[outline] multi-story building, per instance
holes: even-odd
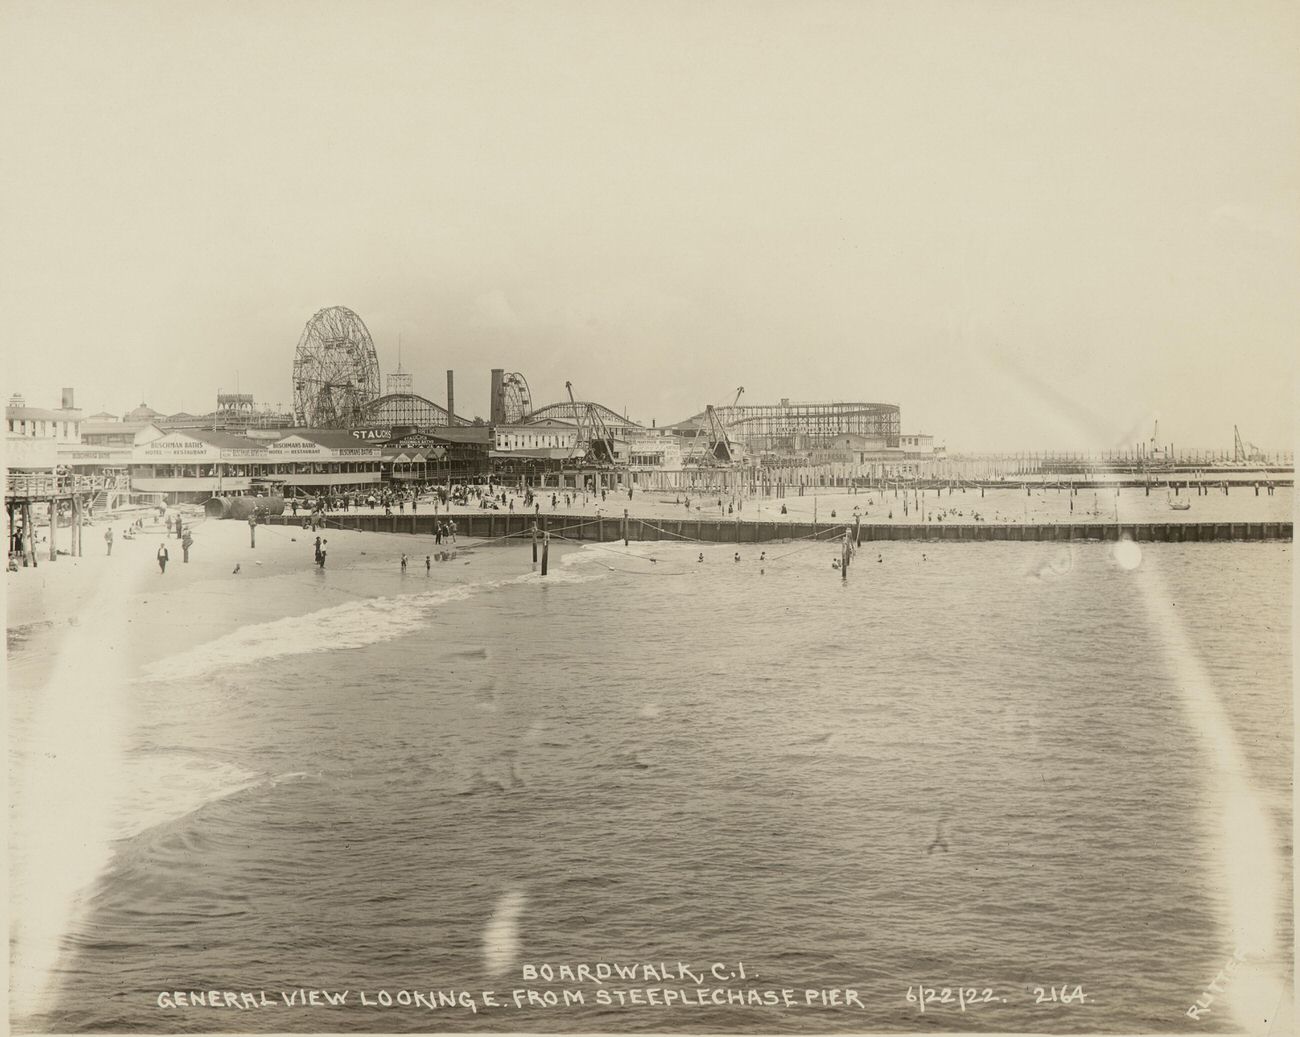
[[[81,443],[82,412],[75,407],[73,389],[64,388],[61,405],[58,409],[45,409],[28,406],[22,395],[13,395],[6,405],[6,466],[11,470],[52,471],[60,464],[59,452],[62,447]]]

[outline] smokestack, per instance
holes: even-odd
[[[492,425],[505,424],[504,394],[504,369],[491,369],[491,401],[490,420]]]
[[[74,389],[69,387],[62,388],[62,409],[69,410],[75,409],[74,400]]]
[[[454,424],[455,415],[454,404],[454,371],[449,369],[447,372],[447,408],[449,415],[449,424]]]

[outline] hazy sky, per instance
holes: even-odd
[[[289,404],[293,348],[316,309],[346,304],[369,324],[385,375],[396,366],[398,337],[417,390],[444,403],[446,368],[457,370],[457,410],[486,415],[490,367],[523,371],[539,404],[563,398],[565,385],[641,420],[676,421],[745,387],[747,401],[851,399],[899,403],[905,431],[931,431],[952,449],[1115,446],[1148,437],[1158,415],[1163,442],[1231,448],[1233,423],[1259,445],[1290,445],[1294,437],[1300,282],[1300,25],[1295,3],[1112,2],[450,3],[9,3],[0,8],[0,180],[5,188],[0,273],[8,389],[48,406],[71,384],[83,409],[121,412],[144,400],[164,412],[210,410],[219,387]]]

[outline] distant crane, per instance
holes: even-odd
[[[714,405],[708,403],[702,423],[698,427],[693,447],[690,453],[704,463],[714,463],[731,464],[738,460],[739,446],[730,439],[726,425],[720,418]],[[745,390],[742,386],[737,389],[735,397],[729,409],[734,410]]]
[[[596,464],[615,464],[615,448],[614,437],[606,425],[596,406],[589,402],[579,406],[574,397],[571,382],[566,381],[565,385],[570,401],[574,416],[578,424],[577,445],[586,447],[587,459]]]
[[[1263,460],[1263,452],[1255,444],[1242,440],[1238,427],[1234,424],[1234,462],[1258,461]]]
[[[1158,444],[1158,436],[1159,422],[1156,418],[1153,425],[1153,431],[1148,446],[1148,461],[1163,462],[1171,460],[1171,452]]]

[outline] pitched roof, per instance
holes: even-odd
[[[370,441],[359,439],[346,430],[316,429],[294,429],[286,431],[276,442],[293,437],[304,439],[330,449],[355,449],[367,447],[378,448],[381,444],[376,441]]]
[[[265,450],[265,444],[241,435],[218,431],[194,429],[168,431],[167,435],[179,435],[194,439],[220,449],[235,450]]]
[[[38,420],[57,421],[78,420],[69,416],[68,412],[64,412],[21,405],[7,405],[5,411],[7,420]]]
[[[487,445],[493,441],[493,431],[490,425],[480,426],[457,426],[437,428],[429,431],[429,435],[432,439],[451,443]]]

